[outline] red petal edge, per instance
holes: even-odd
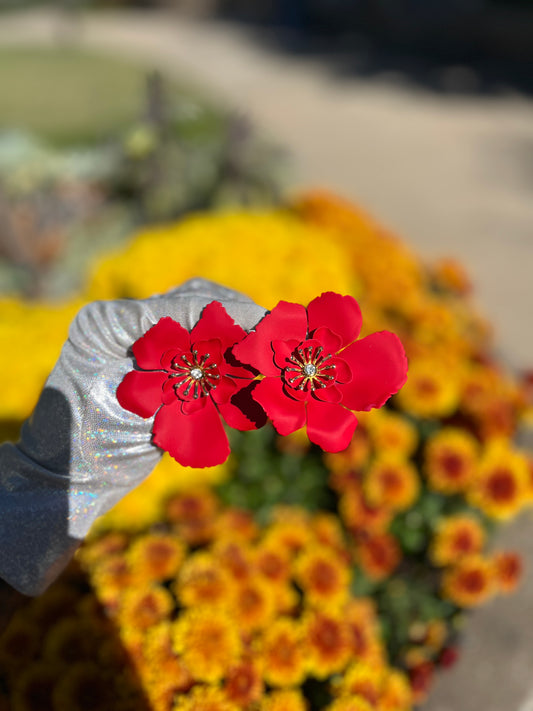
[[[145,370],[159,370],[162,368],[161,359],[165,352],[171,350],[188,350],[190,346],[190,339],[188,331],[170,317],[163,317],[139,339],[133,344],[132,349],[138,365]]]
[[[244,340],[234,346],[233,351],[236,358],[242,363],[250,365],[264,375],[274,377],[279,375],[279,369],[275,364],[271,342],[282,336],[283,340],[296,340],[300,342],[305,339],[307,331],[307,319],[305,309],[302,305],[290,302],[280,301],[257,325],[255,330],[248,334]]]
[[[277,432],[282,435],[287,435],[303,427],[305,423],[305,404],[299,400],[294,400],[286,395],[283,389],[283,385],[280,378],[264,378],[257,385],[253,391],[252,396],[264,409]]]
[[[162,404],[163,390],[163,386],[167,379],[166,373],[162,372],[129,371],[117,388],[116,395],[118,402],[123,408],[144,418],[150,418]]]
[[[382,331],[370,335],[352,344],[342,351],[342,358],[347,361],[352,372],[352,380],[341,386],[343,395],[343,404],[351,410],[364,411],[380,407],[405,384],[407,377],[407,359],[401,342],[395,334],[388,331]]]
[[[166,451],[181,465],[202,468],[221,464],[228,458],[230,451],[229,443],[224,428],[217,410],[213,402],[209,399],[204,407],[191,414],[183,414],[179,405],[165,406],[160,409],[155,417],[153,431],[153,443]]]
[[[311,335],[316,328],[325,327],[337,334],[342,340],[342,345],[345,346],[357,339],[361,330],[362,322],[361,310],[357,301],[350,295],[342,295],[332,292],[325,292],[310,302],[307,308],[309,327]]]
[[[357,419],[355,415],[341,406],[335,404],[310,400],[307,405],[307,431],[309,439],[327,452],[338,452],[347,449],[357,425]]]

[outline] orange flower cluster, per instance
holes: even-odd
[[[16,711],[74,709],[101,709],[171,711],[258,711],[306,711],[310,703],[306,682],[320,689],[324,710],[356,708],[385,711],[410,711],[412,699],[408,677],[389,666],[372,601],[352,596],[350,589],[352,578],[349,556],[338,519],[322,512],[313,515],[300,508],[279,507],[269,524],[261,529],[246,512],[222,507],[212,493],[192,490],[168,499],[165,519],[152,531],[130,534],[114,532],[95,534],[79,551],[75,565],[50,590],[19,613],[0,642],[0,660],[8,669],[5,679]]]

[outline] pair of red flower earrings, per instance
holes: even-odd
[[[132,350],[139,369],[128,372],[116,391],[122,407],[144,418],[154,417],[152,441],[183,465],[195,467],[213,466],[227,460],[230,449],[223,423],[240,430],[257,429],[270,419],[278,434],[286,435],[306,426],[309,439],[327,452],[341,451],[348,446],[358,422],[353,411],[364,411],[380,407],[403,386],[407,377],[407,361],[402,344],[396,335],[388,331],[375,333],[358,340],[362,322],[360,306],[353,297],[327,291],[311,301],[306,309],[302,304],[281,301],[248,333],[236,324],[219,302],[213,301],[206,306],[191,332],[169,317],[162,318],[133,344]]]

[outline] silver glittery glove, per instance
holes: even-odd
[[[132,367],[131,345],[163,316],[169,316],[190,331],[198,320],[204,306],[214,300],[221,302],[231,317],[246,330],[252,329],[266,312],[242,294],[201,279],[193,279],[169,293],[144,300],[96,301],[84,307],[72,322],[67,340],[30,419],[23,426],[20,440],[16,445],[7,443],[0,447],[0,577],[26,595],[38,595],[60,573],[95,520],[139,484],[153,470],[163,452],[150,441],[153,418],[144,419],[122,408],[116,398],[117,386]]]

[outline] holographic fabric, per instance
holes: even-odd
[[[116,387],[133,365],[131,345],[163,316],[170,316],[187,329],[192,329],[206,304],[214,300],[220,301],[234,320],[248,331],[265,315],[265,310],[243,295],[202,279],[193,279],[173,291],[144,300],[97,301],[85,306],[74,319],[59,359],[48,379],[33,414],[22,428],[20,441],[16,444],[6,443],[0,447],[0,577],[25,594],[36,595],[43,591],[61,571],[95,520],[141,482],[157,464],[162,451],[151,443],[152,418],[144,419],[123,409],[115,397]]]

